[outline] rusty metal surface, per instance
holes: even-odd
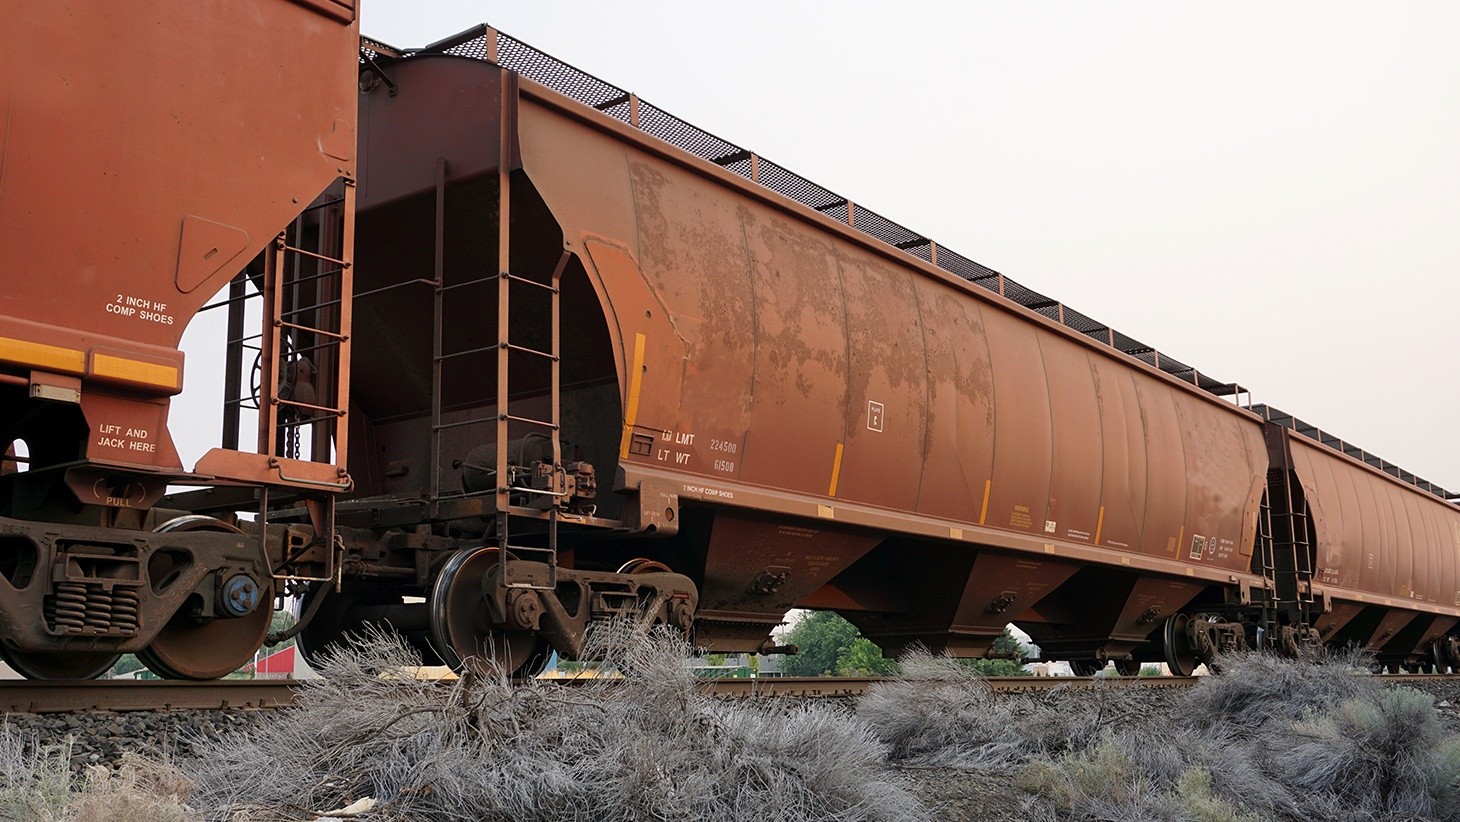
[[[1241,415],[1123,363],[982,290],[916,271],[825,226],[827,220],[768,202],[740,180],[661,157],[641,135],[590,126],[585,111],[565,117],[541,89],[531,88],[519,114],[525,171],[592,282],[608,325],[625,427],[618,456],[627,465],[659,466],[714,482],[745,483],[946,518],[969,524],[1245,571],[1255,519],[1242,516],[1266,469],[1258,433]],[[367,145],[408,155],[382,165],[390,193],[373,195],[374,163],[366,175],[362,206],[425,191],[431,181],[421,168],[427,154],[446,158],[446,168],[485,172],[481,149],[464,147],[462,133],[489,135],[492,65],[429,55],[390,66],[402,94],[367,96]],[[419,124],[451,122],[454,108],[461,110],[460,134]],[[380,385],[381,402],[399,402],[403,395]]]
[[[1065,305],[938,244],[934,240],[895,223],[783,167],[641,100],[638,96],[579,69],[491,27],[484,24],[412,53],[365,38],[362,45],[368,55],[396,58],[415,53],[432,52],[494,62],[552,90],[742,178],[747,179],[947,272],[995,293],[1176,378],[1220,397],[1240,397],[1248,392],[1240,385],[1222,382]],[[1456,495],[1289,415],[1264,405],[1250,405],[1252,410],[1338,451],[1352,455],[1443,499]]]
[[[437,53],[384,64],[397,96],[378,88],[367,96],[364,219],[381,228],[359,268],[372,282],[382,331],[361,330],[361,342],[394,366],[363,375],[359,434],[377,445],[355,473],[382,477],[374,491],[455,490],[447,465],[482,434],[466,427],[499,411],[504,373],[444,397],[443,424],[464,426],[426,456],[427,302],[409,286],[434,251],[442,277],[463,287],[456,308],[474,316],[457,344],[467,350],[515,335],[531,316],[484,317],[497,291],[459,279],[497,267],[530,276],[566,251],[564,329],[593,329],[563,346],[579,380],[563,398],[565,426],[616,417],[620,430],[593,429],[579,440],[602,477],[617,475],[627,528],[658,532],[703,588],[702,638],[742,644],[791,603],[859,613],[858,626],[879,642],[932,641],[956,653],[979,653],[1002,621],[1031,622],[1039,639],[1096,658],[1148,655],[1151,632],[1201,595],[1246,597],[1259,585],[1252,555],[1269,465],[1261,425],[1253,414],[1215,397],[1233,390],[1087,318],[882,219],[749,154],[715,154],[728,145],[512,40],[487,28],[442,43]],[[509,256],[483,230],[494,216],[493,108],[515,112],[522,167],[508,175],[513,212]],[[1410,542],[1440,540],[1441,524],[1402,499],[1395,510],[1418,527]],[[508,105],[489,59],[528,73],[518,105]],[[546,406],[548,386],[512,376],[520,407]],[[442,168],[444,209],[430,210],[434,168]],[[1455,607],[1411,598],[1408,607],[1446,613]],[[1387,568],[1413,577],[1422,571],[1397,556]],[[830,549],[813,553],[797,542],[807,534]],[[574,559],[592,562],[598,548],[585,546]],[[369,195],[377,166],[385,187]]]
[[[1290,437],[1293,462],[1305,490],[1316,535],[1316,582],[1329,589],[1332,595],[1352,599],[1366,597],[1369,602],[1413,608],[1432,606],[1450,609],[1460,606],[1460,584],[1455,557],[1460,556],[1460,510],[1369,466],[1344,458],[1303,438]]]
[[[209,682],[112,680],[46,682],[8,680],[0,681],[0,713],[54,713],[100,711],[138,711],[244,709],[270,709],[290,706],[301,684],[293,680],[224,680]],[[704,680],[696,684],[702,692],[729,698],[797,697],[802,698],[843,698],[861,695],[874,685],[888,680],[880,678],[836,678],[766,677],[762,678]],[[1195,683],[1200,677],[1114,677],[1097,679],[1070,677],[992,677],[984,680],[998,692],[1042,690],[1061,686],[1090,687],[1094,682],[1148,687],[1184,687]],[[562,687],[621,687],[622,681],[585,678],[543,680],[544,685]]]
[[[355,26],[286,0],[245,4],[172,0],[135,5],[5,0],[0,9],[12,32],[0,79],[8,125],[3,135],[6,173],[0,209],[0,242],[9,272],[0,291],[0,314],[73,331],[93,344],[106,337],[175,349],[191,314],[328,183],[353,167]],[[127,297],[149,300],[154,306],[130,313],[108,310],[108,306],[134,307]],[[83,226],[61,242],[52,240],[60,226]],[[139,94],[126,91],[165,86],[167,94]]]
[[[112,680],[78,681],[40,681],[0,680],[0,710],[6,713],[44,713],[104,711],[210,710],[284,707],[292,703],[297,683],[290,680],[224,680],[211,682]]]
[[[55,713],[101,711],[217,710],[289,708],[303,683],[295,680],[229,680],[202,682],[115,680],[43,682],[0,680],[0,713]],[[886,678],[790,677],[763,677],[759,678],[702,680],[695,685],[702,692],[725,698],[848,698],[863,695],[874,685],[894,681]],[[1112,687],[1131,687],[1165,689],[1193,687],[1206,678],[1202,676],[1071,677],[1067,676],[1026,676],[1022,677],[988,677],[981,680],[998,693],[1038,692],[1062,687],[1080,689]],[[1374,675],[1387,684],[1460,680],[1456,674],[1400,674]],[[541,679],[542,684],[551,687],[622,687],[623,680],[583,679]]]
[[[10,36],[0,67],[0,155],[4,178],[0,198],[0,367],[83,377],[82,409],[94,435],[86,439],[86,456],[95,462],[181,468],[166,431],[167,402],[117,391],[165,396],[181,390],[182,355],[175,349],[194,313],[333,179],[354,171],[356,25],[353,0],[275,0],[246,4],[176,0],[136,4],[2,0],[0,10]]]
[[[1259,430],[1245,415],[1127,365],[1092,376],[1109,354],[1071,338],[992,296],[899,266],[801,216],[770,207],[726,182],[657,158],[621,135],[591,129],[544,106],[524,104],[521,117],[525,168],[572,243],[576,234],[596,252],[609,234],[624,251],[610,267],[594,268],[620,355],[620,371],[638,383],[636,414],[625,425],[654,442],[644,453],[621,452],[623,464],[661,467],[711,483],[748,484],[863,504],[953,519],[997,543],[994,529],[1245,571],[1256,519],[1243,514],[1259,493],[1266,463]],[[653,315],[668,312],[669,331]],[[1111,462],[1109,475],[1088,468]],[[628,355],[642,336],[639,360]]]

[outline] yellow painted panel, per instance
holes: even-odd
[[[48,371],[72,374],[83,374],[85,366],[85,356],[83,351],[10,338],[0,337],[0,360]]]

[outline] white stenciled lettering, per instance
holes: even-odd
[[[734,499],[734,492],[729,490],[709,488],[703,486],[693,485],[683,485],[683,491],[684,493],[697,495],[707,497],[726,499]]]
[[[112,302],[105,305],[104,311],[122,317],[135,318],[142,321],[163,325],[172,325],[176,322],[174,316],[167,312],[168,304],[137,296],[118,293]]]
[[[151,433],[148,429],[133,427],[125,427],[116,424],[104,423],[98,425],[96,445],[100,447],[150,454],[157,452],[157,444],[151,440]]]

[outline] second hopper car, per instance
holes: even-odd
[[[661,596],[692,596],[695,641],[714,650],[763,650],[789,608],[834,608],[889,652],[910,643],[980,657],[1010,621],[1028,631],[1047,656],[1075,660],[1077,667],[1166,659],[1179,672],[1235,646],[1357,641],[1392,663],[1451,662],[1459,614],[1454,563],[1460,515],[1443,490],[1388,474],[1382,461],[1313,445],[1278,411],[1238,407],[1222,396],[1235,390],[1168,361],[1141,362],[1105,327],[1081,328],[1074,313],[921,238],[887,243],[896,225],[494,31],[484,28],[413,53],[372,52],[364,76],[356,349],[370,365],[354,371],[355,477],[361,527],[398,504],[413,511],[405,528],[462,529],[529,564],[556,565],[574,604],[593,594],[574,574],[672,573],[685,579]],[[576,629],[544,585],[542,615],[497,624],[536,631],[561,652]],[[431,509],[497,496],[491,516],[432,517]],[[514,521],[512,505],[552,510],[547,494],[561,494],[552,526]]]

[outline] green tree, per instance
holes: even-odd
[[[852,643],[843,648],[836,660],[836,674],[843,676],[891,676],[898,673],[898,665],[894,659],[885,658],[879,646],[864,637],[858,636]]]
[[[1027,676],[1031,674],[1023,668],[1023,660],[1029,651],[1012,633],[1010,629],[1006,626],[1003,632],[993,643],[990,658],[960,660],[960,663],[973,669],[983,676]]]
[[[135,654],[123,654],[112,667],[109,675],[114,677],[135,672],[141,670],[144,666]]]
[[[876,644],[862,636],[852,624],[832,611],[818,611],[810,614],[800,620],[785,637],[785,642],[799,646],[798,654],[788,657],[781,667],[785,676],[894,676],[899,670],[896,660],[885,658]],[[959,664],[967,666],[985,676],[1026,676],[1030,673],[1023,668],[1023,659],[1029,651],[1006,627],[1002,635],[995,639],[992,649],[993,658],[958,660]]]
[[[896,671],[896,661],[883,658],[880,648],[860,634],[853,625],[833,611],[818,611],[805,616],[786,636],[786,642],[799,648],[798,654],[788,657],[781,668],[786,676],[846,676],[884,675]]]
[[[798,654],[787,657],[782,666],[783,673],[787,676],[820,676],[835,675],[839,655],[859,637],[858,629],[832,611],[816,611],[804,616],[786,636],[785,642],[799,648]]]

